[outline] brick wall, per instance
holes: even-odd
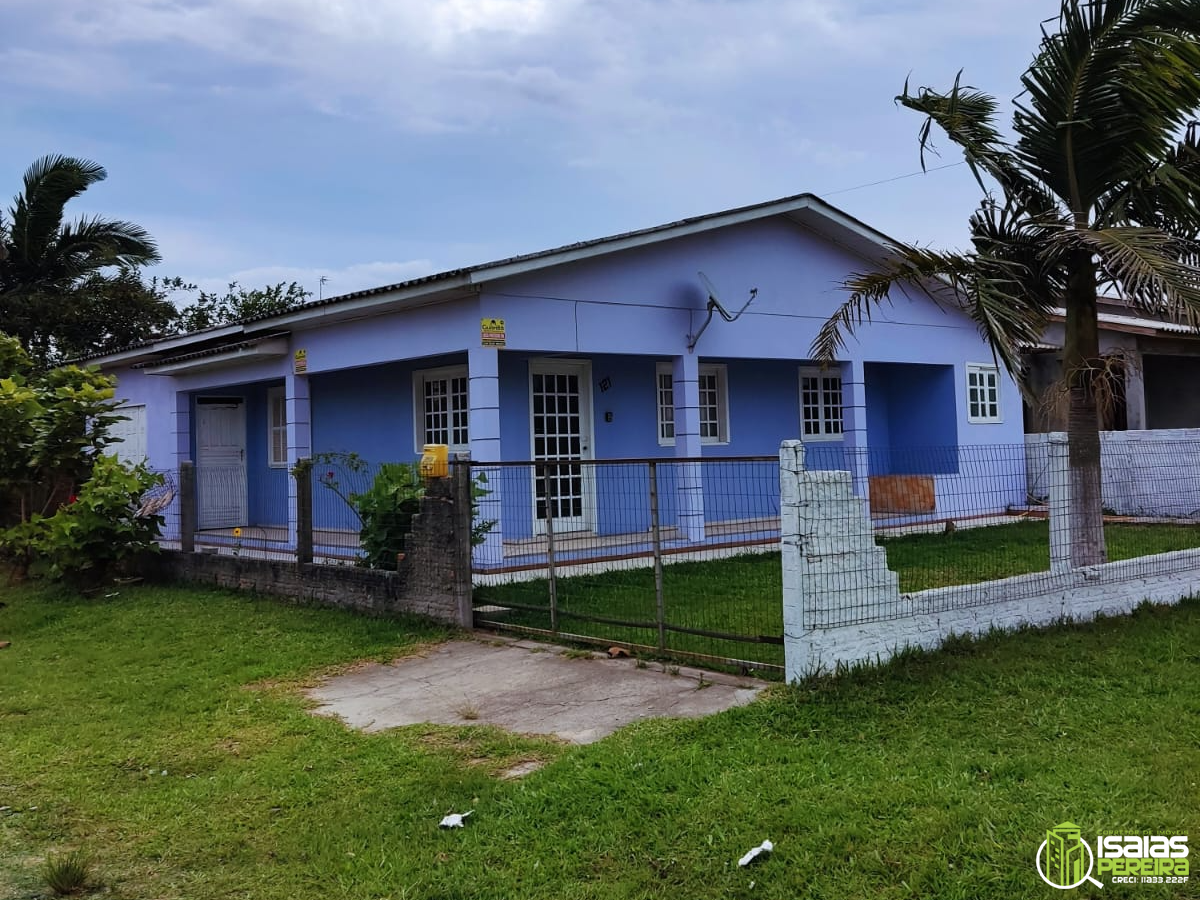
[[[348,566],[319,565],[218,554],[164,550],[146,563],[145,575],[153,580],[206,584],[280,597],[299,603],[349,609],[375,615],[411,613],[466,627],[471,624],[470,529],[469,493],[466,468],[462,467],[450,478],[430,481],[397,571],[391,572]]]

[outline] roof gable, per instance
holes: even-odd
[[[808,193],[684,219],[674,222],[447,271],[403,282],[331,297],[283,314],[264,316],[191,334],[168,337],[112,353],[88,357],[84,360],[101,365],[142,363],[168,352],[223,346],[266,330],[313,328],[328,323],[395,311],[400,308],[438,303],[472,294],[491,282],[654,244],[773,217],[782,216],[820,234],[864,260],[883,258],[894,240],[815,196]]]

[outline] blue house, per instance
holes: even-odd
[[[864,497],[876,478],[925,478],[931,500],[921,514],[944,517],[990,511],[967,505],[966,491],[941,489],[948,479],[977,478],[994,510],[1025,500],[1025,474],[967,470],[970,447],[1023,443],[1022,398],[966,315],[915,292],[862,327],[837,364],[821,370],[807,355],[818,328],[843,300],[842,279],[877,264],[888,252],[888,237],[812,195],[800,195],[335,297],[280,315],[156,341],[93,360],[116,377],[130,420],[124,427],[127,448],[165,470],[191,459],[197,465],[199,528],[208,530],[248,525],[285,530],[296,517],[288,467],[315,452],[352,451],[373,462],[413,460],[426,443],[445,443],[476,461],[662,459],[662,516],[680,542],[701,542],[716,523],[762,513],[761,502],[722,487],[719,468],[700,461],[777,454],[781,440],[799,437],[809,444],[810,466],[853,470]],[[500,560],[508,547],[541,534],[551,514],[555,533],[601,534],[646,527],[643,484],[632,489],[618,466],[559,467],[552,504],[530,473],[492,480],[483,515],[498,520],[483,551]],[[344,512],[331,505],[317,508],[318,527],[351,529]],[[762,463],[760,489],[777,504],[777,469]],[[731,316],[714,315],[710,299],[715,293]]]

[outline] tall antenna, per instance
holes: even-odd
[[[319,277],[319,303],[323,298],[323,290],[324,286],[328,280],[327,276],[323,275]]]

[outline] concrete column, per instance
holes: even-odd
[[[1072,567],[1072,552],[1070,502],[1071,484],[1068,441],[1066,433],[1056,432],[1047,435],[1047,472],[1049,487],[1048,493],[1051,573],[1060,573],[1070,571]]]
[[[811,668],[810,652],[811,646],[806,634],[804,613],[806,581],[802,576],[805,552],[801,532],[801,507],[804,502],[800,488],[800,477],[805,471],[805,448],[801,441],[789,440],[782,443],[780,452],[781,544],[783,619],[785,643],[785,669],[788,682],[802,678]]]
[[[492,520],[496,523],[481,544],[474,549],[473,559],[477,565],[500,565],[503,560],[503,534],[502,495],[506,480],[515,484],[514,479],[523,474],[516,468],[488,467],[480,463],[501,462],[499,350],[495,348],[476,347],[468,350],[469,404],[469,446],[473,478],[478,482],[481,475],[487,482],[480,486],[490,492],[477,501],[477,517],[482,520]]]
[[[865,369],[863,361],[855,360],[841,363],[844,447],[846,448],[847,466],[851,472],[855,494],[869,502],[869,445],[867,423]]]
[[[299,460],[311,458],[312,452],[310,392],[307,375],[287,374],[285,378],[285,395],[287,434],[288,486],[288,520],[289,534],[292,540],[296,539],[301,518],[300,501],[297,484],[289,471]]]
[[[193,461],[191,445],[192,429],[191,400],[190,394],[185,391],[176,391],[175,396],[175,407],[171,413],[172,429],[174,441],[174,459],[176,470],[183,461]]]
[[[787,680],[795,681],[830,664],[821,658],[831,629],[894,618],[902,611],[897,574],[888,569],[886,551],[875,543],[872,524],[865,503],[854,494],[850,474],[844,471],[806,471],[803,443],[785,440],[780,449],[781,539],[785,665]]]
[[[1146,430],[1146,404],[1142,352],[1130,349],[1126,353],[1127,363],[1125,369],[1125,391],[1127,430]]]
[[[191,444],[192,429],[191,402],[190,393],[178,390],[175,394],[175,406],[170,411],[172,435],[173,468],[178,478],[182,478],[181,472],[185,463],[193,463]],[[180,524],[174,521],[174,517],[168,516],[164,522],[163,536],[168,539],[180,539]],[[193,530],[195,526],[195,473],[193,468],[191,475],[193,491],[191,511]]]
[[[695,459],[701,456],[698,359],[693,353],[675,356],[672,361],[674,412],[675,456],[681,459]],[[688,543],[702,543],[705,538],[705,524],[702,464],[697,462],[675,463],[678,506],[678,526],[680,537]]]

